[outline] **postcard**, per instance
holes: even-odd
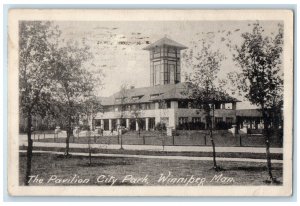
[[[8,34],[8,168],[8,189],[11,196],[288,196],[292,195],[293,171],[293,47],[293,12],[289,10],[194,10],[92,9],[11,9],[9,13]]]

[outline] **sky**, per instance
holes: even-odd
[[[210,39],[213,43],[213,48],[219,50],[226,58],[221,65],[219,74],[219,78],[226,78],[227,73],[235,71],[239,71],[239,68],[232,59],[232,52],[226,44],[236,45],[240,45],[242,41],[241,34],[247,32],[251,32],[253,21],[152,21],[132,21],[128,22],[82,21],[58,21],[54,22],[62,32],[61,38],[65,39],[66,41],[71,39],[87,45],[91,48],[91,51],[94,55],[93,63],[97,68],[101,68],[105,75],[101,80],[102,87],[97,90],[97,95],[102,96],[109,96],[118,91],[123,83],[127,83],[136,87],[145,87],[150,86],[150,57],[149,52],[142,49],[146,46],[165,36],[182,44],[189,48],[181,51],[181,57],[195,48],[195,42],[203,38]],[[272,35],[278,31],[278,21],[259,21],[260,25],[263,26],[266,35]],[[241,109],[248,108],[255,108],[241,96],[233,96],[242,101],[237,107]],[[181,70],[182,80],[184,74],[191,72],[191,68],[181,59]],[[92,62],[87,62],[85,66],[88,70]]]

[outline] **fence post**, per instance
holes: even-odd
[[[35,133],[33,133],[34,135],[34,141],[35,139]]]
[[[172,139],[173,147],[175,144],[175,137],[176,136],[172,135]]]
[[[39,141],[40,133],[39,135],[38,133],[38,143]]]
[[[45,132],[44,134],[44,140],[45,138]]]
[[[143,134],[143,145],[145,145],[145,136]]]
[[[206,147],[206,135],[204,135],[204,144]]]

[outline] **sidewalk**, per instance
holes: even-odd
[[[211,161],[214,159],[211,157],[201,157],[181,156],[160,156],[154,155],[156,156],[150,155],[142,155],[122,154],[110,154],[99,153],[95,154],[92,154],[93,157],[121,157],[134,158],[155,159],[161,159],[180,160],[184,160],[205,161]],[[263,163],[267,161],[264,159],[241,158],[240,158],[239,158],[217,157],[218,161],[243,162],[252,162]],[[50,151],[32,151],[35,153],[62,154],[60,155],[64,154],[64,152]],[[72,155],[79,156],[89,156],[89,153],[72,152]],[[274,159],[273,158],[272,163],[283,163],[283,160],[278,160]],[[24,153],[27,151],[25,150],[21,150],[18,152]]]
[[[168,146],[146,145],[122,145],[125,150],[149,151],[154,151],[175,152],[212,152],[212,146]],[[265,153],[265,148],[261,147],[216,147],[216,152],[225,153],[248,153],[261,154]],[[33,145],[35,147],[39,147],[60,148],[65,148],[65,143],[38,142],[34,142]],[[121,145],[113,144],[108,145],[106,144],[91,144],[91,148],[96,149],[102,149],[119,150]],[[89,144],[70,143],[70,148],[76,148],[87,149]],[[283,154],[283,148],[270,148],[270,152],[274,154]],[[20,142],[20,146],[27,146],[27,142]]]

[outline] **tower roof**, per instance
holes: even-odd
[[[165,37],[161,39],[160,39],[144,48],[142,49],[147,50],[151,50],[156,47],[160,47],[164,45],[169,46],[175,47],[181,50],[182,49],[186,49],[187,47],[177,42],[166,37]]]

